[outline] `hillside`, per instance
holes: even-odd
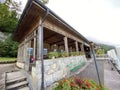
[[[115,47],[111,45],[103,44],[99,44],[101,43],[95,45],[101,46],[100,47],[100,48],[105,50],[105,52],[106,54],[108,50],[115,49]]]

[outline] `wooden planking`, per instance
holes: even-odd
[[[15,72],[7,73],[7,80],[9,80],[20,77],[24,76],[24,74],[22,72],[19,71]]]
[[[20,80],[18,81],[23,80],[27,78],[24,76],[18,76],[20,77],[15,77],[10,79],[10,78],[5,82],[7,83],[11,83],[17,81],[18,80]]]
[[[12,85],[7,86],[6,89],[9,89],[7,90],[12,89],[13,89],[17,87],[19,87],[23,85],[27,85],[29,83],[27,81],[23,81]]]

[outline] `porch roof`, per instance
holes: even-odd
[[[28,2],[24,10],[18,23],[18,25],[13,35],[13,39],[16,41],[20,42],[20,39],[26,35],[27,32],[28,34],[28,30],[34,26],[35,25],[40,26],[38,25],[39,19],[40,17],[44,17],[44,14],[45,16],[47,10],[49,9],[49,16],[46,18],[51,19],[51,17],[53,21],[54,20],[59,23],[60,26],[64,27],[69,29],[69,32],[71,32],[83,40],[88,44],[89,44],[89,41],[82,35],[72,27],[68,24],[62,19],[51,10],[44,5],[38,0],[28,0]]]

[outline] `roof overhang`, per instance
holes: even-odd
[[[68,28],[69,28],[69,30],[85,41],[88,45],[89,43],[89,41],[82,35],[72,27],[69,25],[57,15],[52,11],[40,2],[41,1],[35,0],[28,0],[28,2],[22,14],[17,27],[14,33],[13,38],[14,40],[19,42],[20,39],[24,36],[25,36],[26,33],[28,33],[28,31],[33,25],[37,25],[37,23],[39,27],[38,21],[39,23],[39,19],[40,17],[44,17],[44,16],[46,13],[47,9],[49,9],[49,16],[53,18],[53,19],[58,21],[59,22],[64,26]]]

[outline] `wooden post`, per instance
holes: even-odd
[[[84,44],[83,43],[79,46],[81,47],[81,51],[84,53],[85,53],[84,48]]]
[[[36,29],[34,32],[34,47],[33,56],[34,60],[36,56],[35,57],[36,51]]]
[[[78,42],[76,41],[75,40],[76,52],[79,52],[78,47]]]
[[[43,58],[43,26],[42,25],[38,27],[38,38],[37,43],[38,41],[37,45],[38,43],[37,47],[38,45],[37,50],[37,58],[38,60],[42,60]]]
[[[44,90],[44,67],[43,54],[43,42],[44,44],[43,39],[43,24],[41,24],[38,28],[38,38],[37,43],[38,41],[37,54],[37,60],[40,60],[41,62],[41,73],[42,75],[41,78],[42,76],[41,81],[41,90]]]
[[[52,46],[51,44],[50,46],[50,52],[52,52],[53,51]]]
[[[67,54],[67,56],[69,56],[68,45],[68,38],[66,37],[64,37],[64,39],[65,51]]]

